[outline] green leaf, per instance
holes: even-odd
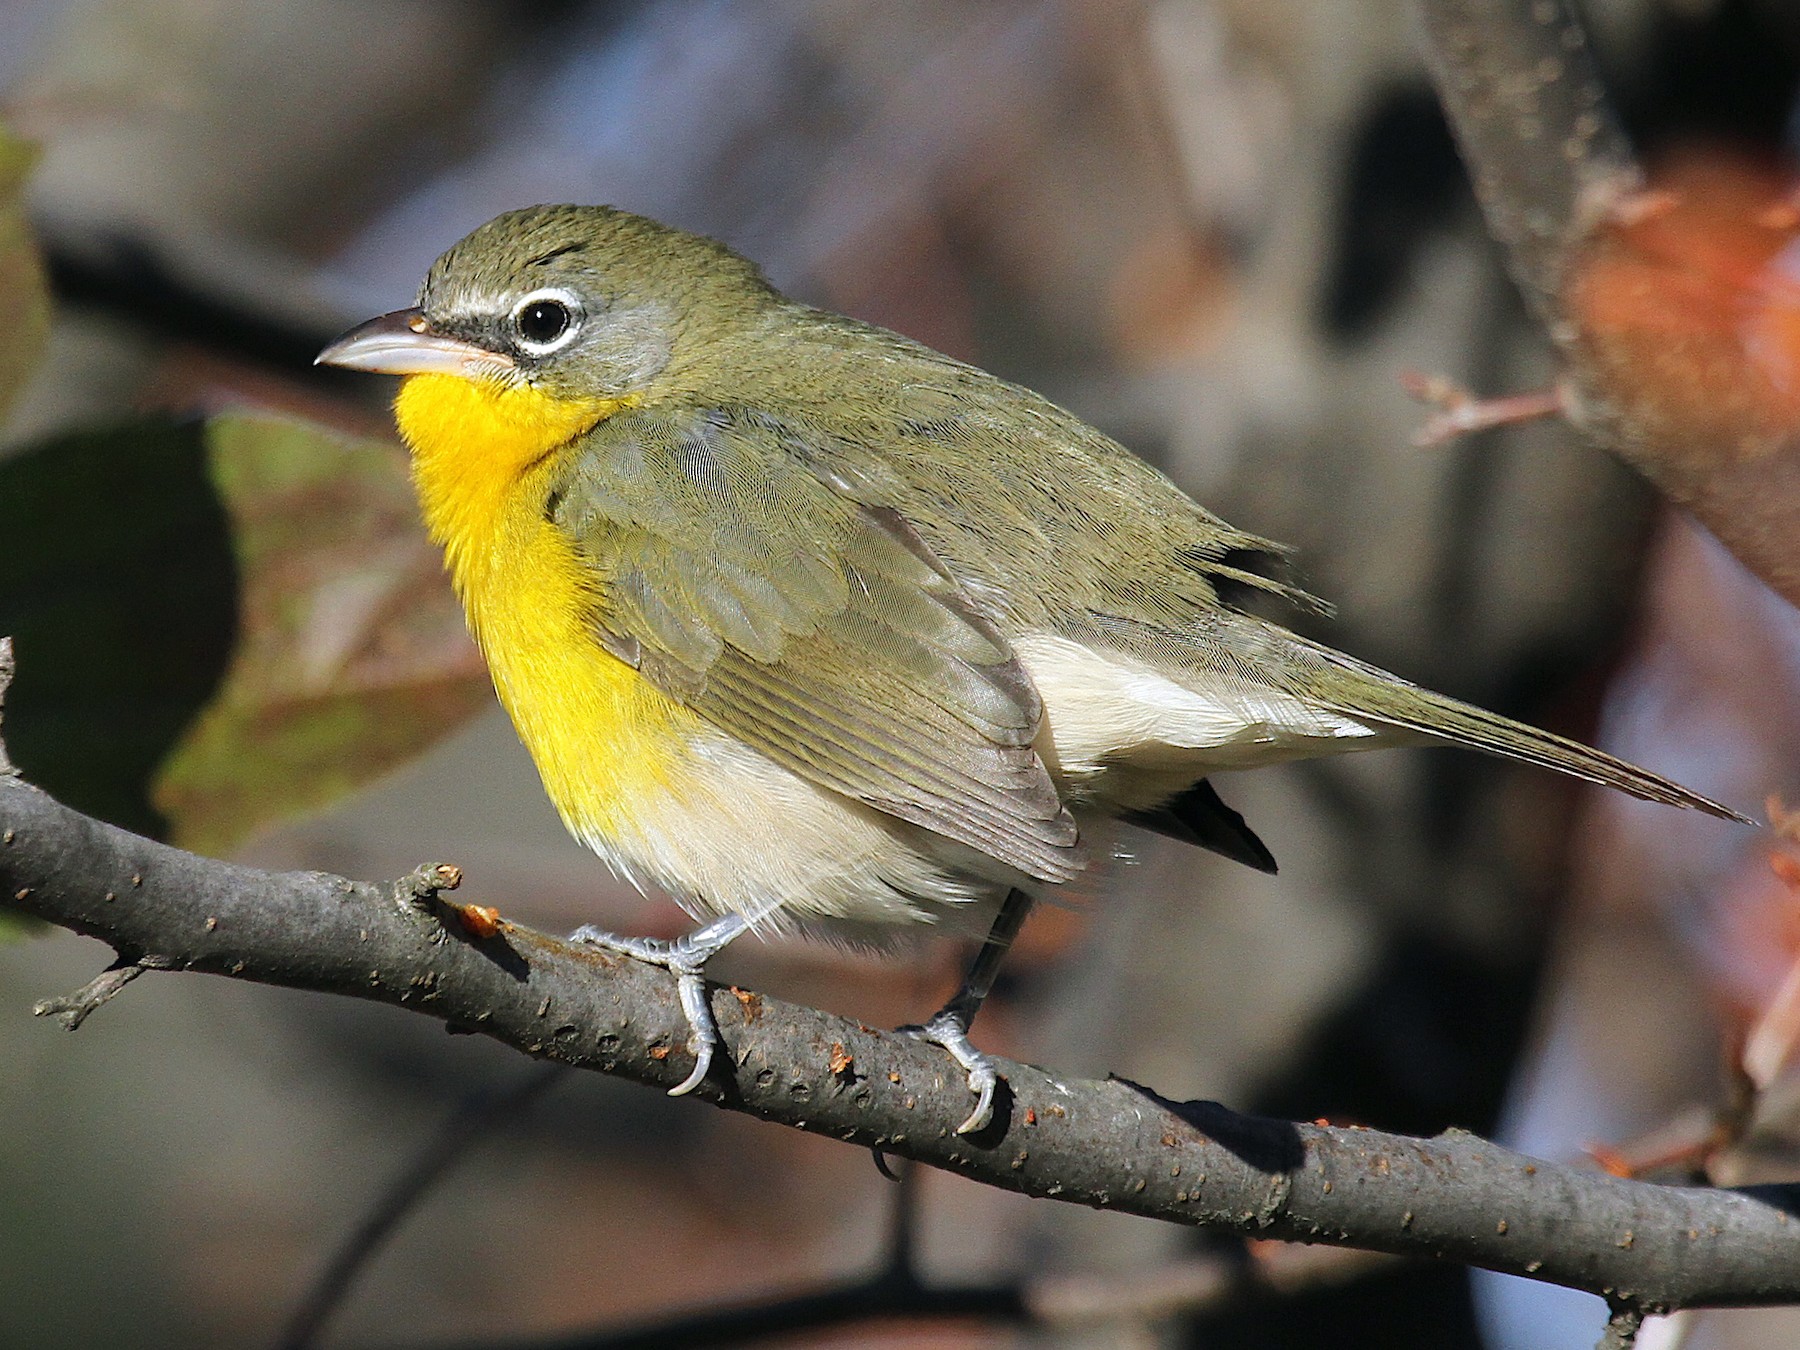
[[[32,237],[24,212],[23,189],[38,153],[36,148],[0,126],[0,419],[4,415],[40,359],[48,333],[50,310],[49,292],[42,262]]]
[[[53,926],[33,917],[12,911],[0,904],[0,945],[28,938],[46,935],[55,930]]]
[[[236,623],[235,567],[226,518],[211,485],[202,427],[159,418],[54,438],[0,463],[0,630],[16,637],[17,672],[7,697],[5,730],[9,755],[25,776],[73,807],[142,833],[161,835],[165,823],[148,798],[150,776],[215,687],[225,668]]]
[[[420,527],[402,452],[390,443],[348,440],[296,422],[233,415],[215,420],[206,431],[210,473],[228,515],[241,588],[237,645],[220,691],[172,752],[155,785],[154,802],[167,815],[173,842],[203,852],[225,852],[259,828],[317,809],[405,762],[491,704],[490,684],[434,550]]]

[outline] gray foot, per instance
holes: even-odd
[[[974,1109],[955,1131],[959,1135],[974,1134],[986,1128],[992,1121],[995,1095],[1000,1076],[993,1061],[973,1046],[968,1037],[968,1027],[973,1014],[960,1005],[960,1000],[955,1000],[924,1024],[899,1028],[902,1033],[941,1047],[965,1070],[970,1091],[978,1098]]]
[[[671,940],[625,937],[586,925],[574,932],[569,940],[605,948],[672,972],[677,979],[678,995],[690,1029],[690,1047],[696,1059],[694,1069],[684,1081],[668,1091],[674,1097],[689,1093],[706,1078],[720,1036],[706,997],[703,970],[708,961],[749,928],[748,921],[736,914],[728,914],[687,935]]]

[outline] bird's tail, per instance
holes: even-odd
[[[1586,781],[1611,787],[1647,801],[1695,809],[1717,817],[1754,825],[1757,821],[1654,773],[1580,743],[1427,690],[1322,645],[1295,638],[1304,655],[1301,665],[1325,676],[1307,691],[1314,700],[1354,718],[1412,732],[1428,739],[1461,745],[1561,772]]]

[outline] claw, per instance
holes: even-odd
[[[955,1131],[959,1136],[982,1132],[993,1120],[995,1095],[1001,1076],[994,1062],[974,1048],[968,1037],[969,1029],[993,985],[999,963],[1034,904],[1030,893],[1016,888],[1008,892],[965,979],[951,1000],[923,1026],[901,1027],[901,1032],[940,1046],[966,1071],[969,1088],[977,1099],[974,1109]]]
[[[719,1037],[718,1029],[706,997],[704,980],[697,969],[693,971],[677,971],[678,995],[690,1028],[690,1046],[696,1057],[695,1065],[687,1078],[680,1084],[669,1090],[668,1095],[679,1096],[688,1094],[706,1078]]]
[[[706,1079],[720,1036],[707,999],[703,972],[706,964],[750,925],[741,915],[728,914],[687,935],[672,940],[626,937],[585,925],[571,934],[571,940],[611,950],[669,971],[676,977],[679,1000],[690,1030],[689,1047],[695,1058],[694,1069],[667,1095],[678,1096],[689,1094]]]
[[[1001,1077],[993,1061],[974,1047],[968,1038],[966,1013],[953,1003],[935,1015],[926,1024],[899,1028],[902,1033],[941,1047],[965,1070],[970,1091],[977,1097],[976,1106],[954,1132],[959,1135],[971,1135],[984,1130],[992,1122],[996,1092]]]

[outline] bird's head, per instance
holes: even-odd
[[[779,299],[755,265],[718,243],[612,207],[559,205],[509,211],[475,230],[443,254],[430,268],[416,306],[377,317],[349,331],[318,354],[318,363],[408,377],[396,406],[401,429],[417,453],[481,443],[494,459],[523,467],[617,409],[642,404],[702,378],[717,341]]]
[[[431,266],[415,307],[380,316],[349,331],[319,353],[319,363],[382,373],[446,375],[532,389],[556,400],[641,399],[680,375],[712,338],[765,307],[774,294],[756,266],[719,243],[611,207],[559,205],[525,208],[500,215],[456,243]]]

